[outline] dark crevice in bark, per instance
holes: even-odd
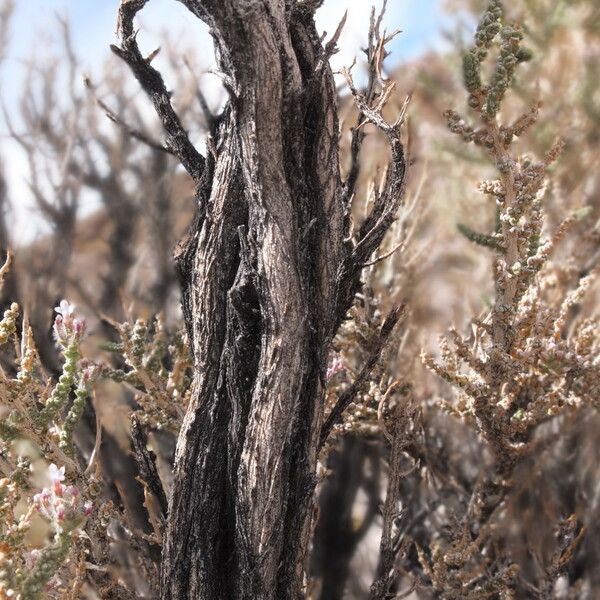
[[[224,370],[230,410],[228,430],[228,449],[227,490],[226,494],[228,525],[225,531],[227,538],[227,553],[224,567],[230,575],[228,592],[233,596],[236,592],[236,582],[240,575],[239,557],[236,548],[236,506],[235,502],[239,467],[254,385],[258,371],[261,339],[261,322],[259,301],[256,291],[255,270],[247,243],[245,226],[240,226],[238,230],[240,245],[240,260],[235,282],[228,294],[228,303],[227,312],[228,328]]]

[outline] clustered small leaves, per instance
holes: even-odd
[[[114,559],[110,546],[112,535],[108,531],[123,519],[111,502],[97,503],[102,489],[95,461],[101,439],[99,431],[88,468],[74,442],[74,434],[99,377],[104,376],[126,382],[135,388],[139,407],[138,413],[145,422],[157,428],[178,426],[189,382],[189,360],[187,348],[181,336],[168,334],[160,317],[153,322],[150,331],[144,320],[118,326],[122,342],[112,346],[130,370],[122,371],[99,365],[83,357],[82,343],[86,333],[86,321],[77,315],[75,307],[64,299],[56,309],[53,334],[63,360],[59,379],[54,385],[44,375],[26,316],[22,318],[22,333],[18,334],[20,312],[17,304],[12,304],[0,322],[0,344],[10,349],[10,341],[17,353],[13,379],[0,370],[0,571],[0,598],[23,600],[62,597],[66,594],[75,594],[86,578],[87,563],[96,563],[100,575]],[[44,546],[32,540],[32,526],[41,517],[48,527],[48,537]],[[47,469],[44,477],[48,485],[36,489],[37,465],[30,456],[42,456]],[[107,586],[100,576],[99,589],[107,591],[117,584],[116,580]],[[156,489],[161,484],[158,480],[152,482]]]
[[[58,441],[63,424],[60,418],[60,413],[68,404],[73,385],[81,378],[87,378],[83,373],[80,358],[79,345],[85,331],[85,322],[73,316],[73,307],[64,301],[56,311],[64,310],[66,317],[59,313],[54,327],[61,330],[61,336],[56,339],[62,350],[64,361],[60,378],[48,394],[49,382],[45,380],[40,371],[32,333],[27,321],[23,318],[23,330],[18,344],[15,321],[18,310],[11,309],[9,317],[3,320],[14,322],[8,329],[12,332],[5,342],[14,341],[15,348],[20,348],[21,355],[18,359],[17,376],[13,379],[3,373],[0,384],[4,390],[2,397],[5,414],[0,431],[0,437],[5,445],[17,437],[25,437],[31,439],[52,459],[63,462],[66,457],[65,452],[71,452],[73,447],[68,443],[59,448]]]
[[[469,105],[473,108],[483,107],[483,115],[488,119],[494,118],[498,112],[505,94],[511,84],[517,64],[528,61],[533,57],[531,51],[521,46],[523,34],[518,28],[512,25],[502,23],[503,13],[503,8],[500,0],[490,2],[477,27],[474,46],[463,55],[463,78],[465,87],[469,94]],[[487,85],[482,82],[481,67],[499,33],[500,38],[499,49],[499,54],[492,77]]]
[[[380,409],[386,390],[385,380],[382,376],[384,359],[383,352],[377,350],[377,342],[384,317],[380,310],[374,307],[370,320],[366,318],[365,310],[356,304],[349,312],[349,317],[342,326],[336,341],[337,351],[331,355],[327,376],[327,392],[326,409],[331,410],[338,399],[352,388],[353,382],[357,380],[361,369],[375,350],[377,354],[377,360],[367,379],[356,391],[351,402],[347,407],[340,422],[332,428],[330,444],[347,434],[368,437],[377,435],[381,432]]]
[[[512,82],[517,66],[531,58],[531,53],[520,45],[524,34],[516,27],[503,22],[502,3],[492,0],[477,28],[474,47],[465,54],[463,65],[464,85],[469,95],[468,104],[480,121],[475,127],[454,111],[445,112],[449,129],[467,142],[483,148],[498,173],[497,179],[480,183],[480,191],[494,199],[498,227],[491,235],[476,232],[465,225],[459,225],[460,232],[472,242],[493,251],[492,273],[495,295],[492,306],[482,318],[473,319],[471,335],[465,336],[455,329],[441,343],[441,363],[425,353],[422,358],[427,367],[458,390],[455,402],[441,401],[443,409],[465,421],[487,444],[495,465],[475,488],[464,520],[451,527],[444,543],[438,543],[426,552],[420,548],[420,561],[434,587],[448,598],[478,598],[484,595],[513,594],[521,583],[518,564],[497,560],[491,545],[512,490],[514,471],[537,452],[536,436],[543,424],[587,407],[597,407],[600,390],[600,324],[595,318],[577,319],[574,309],[590,291],[600,272],[598,266],[577,282],[572,292],[559,296],[553,286],[560,267],[549,262],[550,255],[576,219],[584,217],[586,210],[567,216],[551,234],[543,232],[545,209],[542,201],[548,167],[558,158],[564,144],[558,140],[540,161],[514,151],[514,141],[536,123],[540,107],[537,103],[510,125],[499,122],[503,99]],[[482,83],[481,66],[495,43],[498,47],[495,68],[488,84]],[[558,535],[573,519],[564,514],[554,525]],[[569,544],[576,544],[581,526],[575,523],[574,533],[562,551],[568,553]],[[547,568],[551,584],[559,575],[559,568]]]
[[[142,423],[155,429],[168,429],[177,432],[188,400],[189,391],[191,359],[188,348],[181,334],[168,332],[160,315],[149,325],[144,319],[137,319],[133,325],[129,323],[115,324],[121,341],[116,344],[103,344],[102,349],[122,356],[128,369],[104,369],[104,374],[115,381],[126,383],[134,389],[140,410],[136,413]]]
[[[0,372],[0,392],[2,416],[0,423],[0,470],[3,477],[0,481],[0,597],[24,600],[36,600],[43,593],[50,597],[67,587],[69,566],[65,564],[82,525],[91,514],[94,495],[90,493],[90,483],[96,479],[94,474],[85,479],[75,460],[72,434],[81,416],[92,381],[90,368],[85,368],[80,358],[80,344],[85,332],[85,322],[76,316],[74,307],[65,301],[56,309],[57,315],[54,326],[55,338],[64,358],[61,377],[48,393],[50,382],[46,380],[40,368],[31,330],[24,316],[21,336],[17,334],[19,307],[13,303],[0,324],[1,344],[7,346],[12,341],[17,352],[16,377]],[[35,495],[31,475],[33,464],[29,457],[40,454],[50,463],[47,478],[49,485]],[[37,513],[45,520],[53,534],[47,545],[40,548],[32,544],[29,533]],[[74,402],[69,405],[73,386],[79,382]],[[18,508],[24,501],[28,509],[24,513]],[[54,463],[63,464],[60,469]],[[67,477],[70,484],[63,483]],[[25,439],[29,445],[23,446]]]
[[[0,322],[0,344],[5,344],[9,340],[10,336],[14,334],[16,330],[16,323],[19,313],[19,308],[17,303],[13,303],[10,308],[5,311],[2,319]]]

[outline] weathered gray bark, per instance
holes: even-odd
[[[302,597],[317,453],[321,432],[326,364],[330,343],[359,286],[361,270],[391,224],[403,193],[405,164],[398,123],[390,126],[364,102],[360,110],[387,134],[393,153],[386,187],[356,238],[349,234],[349,201],[354,183],[341,181],[338,159],[338,127],[335,87],[328,60],[336,41],[323,48],[312,15],[319,2],[284,0],[180,0],[191,12],[210,26],[230,102],[213,127],[209,155],[204,159],[191,144],[173,108],[161,76],[138,51],[132,19],[149,0],[122,0],[119,21],[122,45],[112,49],[127,62],[152,101],[165,127],[167,143],[198,184],[198,216],[179,257],[184,314],[194,358],[193,395],[179,436],[163,555],[161,600],[204,599],[294,599]]]

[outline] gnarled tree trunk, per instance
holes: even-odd
[[[322,432],[325,372],[330,343],[359,286],[361,270],[391,224],[402,194],[405,166],[398,122],[390,126],[357,94],[362,119],[372,121],[387,134],[393,152],[385,188],[356,237],[351,235],[349,215],[357,171],[344,183],[339,172],[336,91],[328,61],[340,30],[324,48],[314,25],[314,10],[319,2],[286,0],[180,0],[191,12],[210,26],[218,61],[230,98],[222,115],[215,121],[206,159],[193,148],[172,106],[161,76],[138,51],[132,19],[148,0],[122,0],[120,15],[121,46],[112,49],[128,63],[152,101],[165,126],[167,147],[178,155],[198,186],[198,216],[179,256],[185,320],[194,357],[193,393],[179,438],[163,556],[161,583],[161,600],[275,599],[302,598],[304,565],[310,529],[309,516],[315,484],[316,457]]]

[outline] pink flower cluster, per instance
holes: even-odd
[[[75,316],[75,305],[70,304],[68,301],[63,299],[58,306],[54,309],[57,314],[54,323],[53,329],[55,340],[61,345],[67,345],[74,341],[79,341],[83,336],[86,326],[85,319]]]
[[[84,502],[79,491],[76,487],[62,484],[66,475],[64,466],[59,469],[56,465],[51,464],[48,469],[48,475],[50,479],[50,486],[44,489],[33,497],[33,505],[40,514],[47,519],[58,529],[63,529],[65,525],[70,524],[75,525],[91,514],[92,510],[92,503],[88,501]]]

